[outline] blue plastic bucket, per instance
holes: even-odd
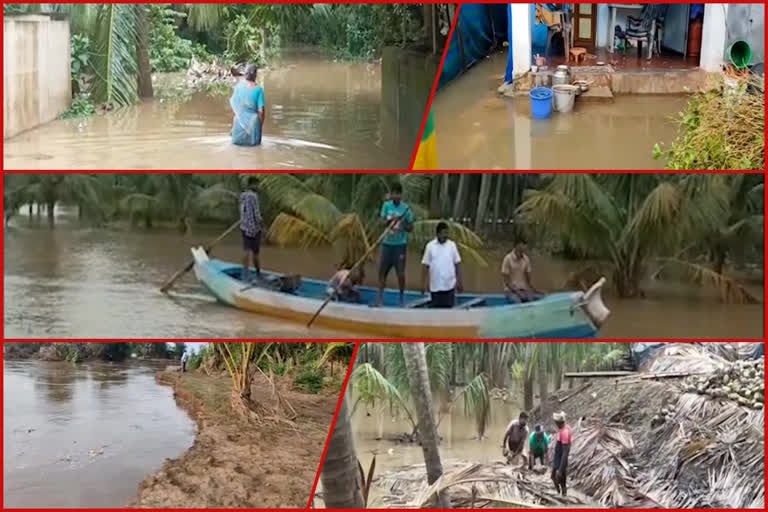
[[[531,112],[534,119],[546,119],[550,117],[552,112],[552,103],[553,93],[551,89],[544,87],[536,87],[530,91]]]

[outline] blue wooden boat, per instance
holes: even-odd
[[[542,339],[593,338],[610,313],[602,300],[601,293],[606,278],[602,278],[586,292],[579,291],[554,293],[535,301],[523,304],[510,304],[503,294],[460,294],[457,298],[457,306],[452,309],[430,309],[428,297],[416,291],[406,291],[404,308],[399,305],[399,291],[391,289],[385,290],[383,307],[370,307],[376,300],[376,288],[359,287],[363,303],[355,304],[334,301],[328,304],[314,323],[328,328],[377,337],[398,337],[444,339],[451,338],[535,338]],[[201,247],[192,249],[195,275],[201,284],[221,302],[243,310],[305,324],[309,321],[325,299],[327,281],[303,278],[300,288],[292,293],[279,292],[269,288],[248,286],[240,280],[242,265],[209,258],[205,250]],[[261,271],[265,278],[275,278],[282,274]]]

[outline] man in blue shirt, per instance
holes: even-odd
[[[402,201],[402,187],[400,183],[395,183],[391,188],[389,199],[383,203],[380,215],[385,225],[389,230],[389,234],[383,239],[379,275],[379,285],[377,305],[381,306],[383,302],[383,293],[389,271],[394,267],[397,273],[400,296],[400,306],[404,305],[405,275],[408,234],[412,230],[414,218],[410,207]]]

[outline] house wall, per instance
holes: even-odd
[[[3,62],[4,96],[4,139],[53,120],[69,107],[71,100],[70,50],[70,24],[68,19],[56,19],[49,16],[39,15],[11,16],[5,15],[4,20],[3,43],[4,58]]]
[[[765,42],[764,25],[764,12],[765,8],[764,4],[755,4],[729,4],[727,16],[727,35],[726,46],[730,44],[735,40],[742,39],[748,42],[752,49],[752,64],[764,62],[764,46]]]

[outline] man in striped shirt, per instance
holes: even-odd
[[[257,192],[257,177],[251,176],[246,179],[246,190],[240,195],[240,208],[241,222],[240,226],[244,251],[243,260],[242,281],[249,282],[248,274],[251,266],[255,267],[256,273],[256,279],[260,278],[260,267],[259,256],[262,231],[262,218],[260,212],[259,200]]]

